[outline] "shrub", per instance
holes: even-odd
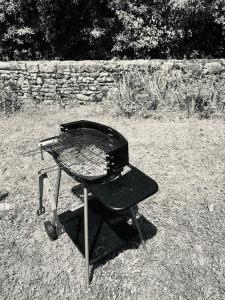
[[[15,84],[11,82],[10,82],[6,85],[0,84],[0,111],[2,111],[7,115],[11,114],[20,109],[23,103],[22,99],[16,94],[16,90],[17,88]]]
[[[186,111],[189,117],[192,114],[196,113],[200,116],[206,118],[218,111],[222,110],[225,97],[225,81],[223,78],[219,78],[213,75],[209,76],[195,76],[190,72],[185,73],[178,70],[172,70],[169,74],[161,70],[150,73],[147,71],[143,71],[133,70],[132,72],[124,73],[121,79],[116,82],[117,90],[116,99],[120,113],[129,117],[136,114],[147,117],[152,110],[173,110]]]

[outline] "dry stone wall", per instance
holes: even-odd
[[[179,69],[183,72],[189,72],[207,74],[217,74],[225,78],[225,60],[147,60],[121,61],[117,60],[105,61],[30,61],[20,61],[0,62],[0,87],[4,89],[9,86],[13,86],[14,92],[25,101],[33,101],[40,102],[44,101],[47,103],[57,101],[101,101],[115,84],[115,80],[123,73],[136,68],[143,69],[148,69],[151,73],[155,70],[162,69],[166,72],[172,69]]]

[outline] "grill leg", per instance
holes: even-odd
[[[43,205],[43,191],[44,177],[45,179],[47,175],[45,173],[43,174],[39,174],[39,207],[37,211],[37,214],[38,216],[44,213],[45,213],[45,207]]]
[[[85,260],[86,284],[86,288],[90,287],[89,286],[89,244],[88,227],[88,195],[87,188],[85,187],[83,188],[84,196],[84,222],[85,240]]]
[[[137,219],[133,208],[131,206],[130,210],[132,215],[132,217],[137,228],[140,240],[145,251],[146,250],[147,250],[145,241],[144,241],[142,232]]]
[[[47,175],[46,173],[45,182],[45,186],[47,195],[50,202],[51,207],[53,216],[52,219],[52,224],[56,226],[57,234],[59,235],[63,233],[64,232],[64,228],[62,224],[61,224],[59,220],[57,211],[58,199],[60,183],[61,175],[61,170],[59,167],[58,171],[57,182],[55,195],[53,195],[53,194],[49,180]]]
[[[58,201],[59,193],[61,178],[61,169],[59,166],[57,176],[56,189],[54,199],[55,197],[55,203],[57,209],[58,206]]]

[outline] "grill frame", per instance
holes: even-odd
[[[115,176],[121,172],[125,166],[129,164],[128,146],[128,142],[123,135],[114,129],[108,126],[98,123],[90,121],[84,120],[77,121],[63,124],[60,125],[60,135],[56,136],[40,141],[39,145],[41,149],[49,153],[53,158],[58,166],[64,170],[68,175],[74,178],[78,181],[86,180],[91,182],[96,181],[98,182],[104,180],[108,177]],[[77,172],[72,171],[68,165],[61,162],[59,158],[59,154],[52,148],[49,145],[50,141],[64,136],[69,135],[79,130],[85,132],[85,130],[93,131],[94,138],[96,139],[94,145],[99,140],[101,144],[105,143],[106,148],[108,143],[116,145],[110,151],[109,146],[106,152],[105,160],[106,159],[107,170],[105,174],[98,176],[89,176],[83,175]]]

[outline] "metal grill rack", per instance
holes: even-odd
[[[101,211],[107,210],[112,212],[112,215],[122,211],[129,210],[136,226],[141,241],[144,248],[146,248],[141,229],[136,218],[135,212],[133,208],[138,203],[157,192],[158,186],[156,182],[136,168],[129,164],[128,149],[128,142],[119,132],[107,126],[97,123],[84,120],[60,125],[61,132],[59,135],[43,140],[38,143],[43,157],[43,152],[49,153],[53,158],[56,163],[54,166],[39,171],[39,207],[37,212],[38,216],[44,213],[43,199],[44,187],[51,206],[52,214],[52,220],[44,223],[47,234],[51,240],[55,240],[64,232],[66,227],[57,211],[58,205],[58,200],[62,170],[82,185],[84,205],[82,205],[83,209],[84,241],[85,247],[84,251],[86,266],[86,286],[89,287],[89,258],[90,254],[89,243],[89,201],[91,210],[96,212],[96,207],[101,204]],[[58,170],[57,175],[57,182],[54,194],[48,178],[48,172]],[[91,193],[95,200],[88,200],[88,193]],[[104,212],[101,216],[104,220]],[[123,172],[125,168],[129,171]],[[103,226],[101,221],[99,227]],[[100,232],[100,228],[96,231]]]

